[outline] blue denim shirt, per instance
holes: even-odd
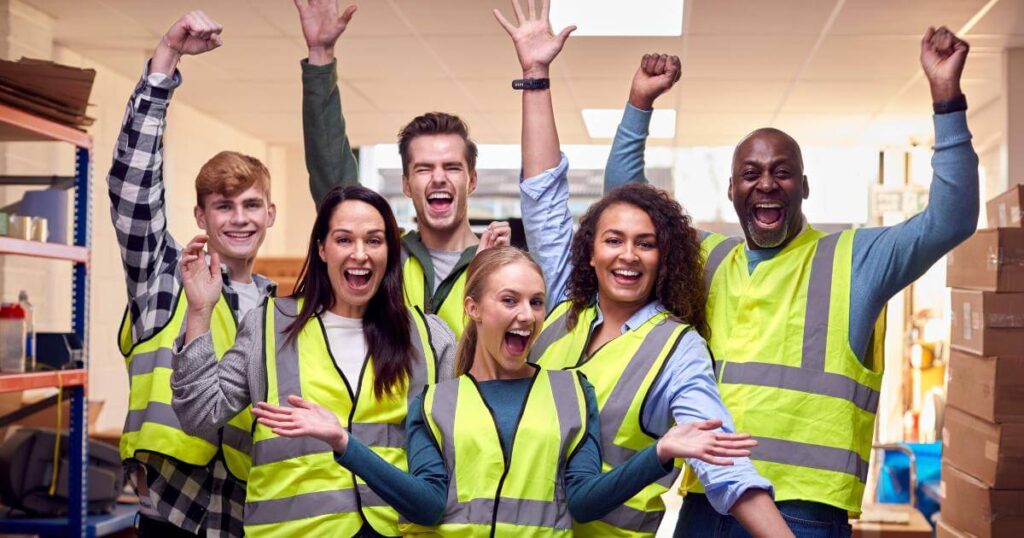
[[[696,331],[689,331],[683,337],[652,386],[641,420],[647,430],[658,435],[665,433],[672,425],[716,418],[723,420],[722,431],[734,432],[733,422],[719,395],[706,342]],[[558,166],[521,182],[521,197],[522,215],[530,252],[542,268],[549,293],[549,307],[564,300],[567,280],[572,268],[568,257],[574,231],[568,204],[568,162],[564,155]],[[733,466],[715,466],[695,459],[686,460],[697,474],[713,507],[720,513],[727,513],[742,494],[752,488],[773,491],[771,483],[759,475],[748,458],[735,458]],[[651,302],[636,312],[620,329],[622,333],[635,329],[664,309],[658,302]],[[598,320],[593,326],[599,325],[602,315],[599,307]]]

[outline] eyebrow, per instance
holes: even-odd
[[[351,230],[344,228],[336,228],[332,229],[330,233],[351,233],[349,234],[356,233]],[[378,233],[382,234],[385,233],[383,229],[373,229],[366,231],[367,235]]]
[[[626,233],[620,230],[616,229],[606,229],[602,234],[606,234],[610,233],[620,235],[627,235]],[[636,235],[639,237],[648,237],[646,236],[656,237],[656,233],[649,232],[641,233]]]

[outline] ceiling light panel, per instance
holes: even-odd
[[[681,36],[683,25],[683,0],[631,0],[627,6],[620,2],[585,0],[558,0],[551,3],[550,15],[552,27],[556,33],[570,25],[576,25],[578,29],[573,36]]]

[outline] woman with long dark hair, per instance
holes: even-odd
[[[645,185],[627,185],[609,193],[586,213],[574,235],[568,199],[568,161],[561,155],[550,90],[544,84],[523,91],[523,107],[521,207],[529,248],[543,269],[553,305],[530,359],[546,368],[569,368],[583,372],[599,394],[603,462],[612,469],[621,466],[636,452],[657,442],[658,437],[674,425],[718,419],[731,431],[731,419],[719,395],[706,343],[707,327],[700,246],[688,216],[667,193]],[[786,536],[789,532],[771,498],[772,484],[758,475],[748,458],[738,458],[732,467],[713,466],[692,458],[686,461],[695,469],[715,509],[735,515],[753,535]],[[549,81],[549,67],[568,39],[571,27],[554,36],[548,20],[548,1],[528,0],[528,11],[513,0],[518,21],[516,26],[498,14],[499,21],[513,40],[525,79]],[[577,535],[654,536],[666,509],[660,497],[672,484],[679,470],[633,497],[600,520],[574,526]]]
[[[270,300],[243,319],[234,345],[229,350],[210,337],[210,311],[220,293],[222,279],[217,254],[211,254],[208,265],[203,255],[204,236],[200,236],[187,246],[180,264],[188,306],[183,348],[174,356],[173,405],[185,431],[211,432],[248,405],[263,402],[285,406],[291,397],[317,401],[324,409],[351,430],[353,437],[384,460],[403,469],[406,463],[404,423],[410,399],[436,380],[451,377],[454,336],[442,320],[404,307],[398,226],[386,200],[366,187],[352,186],[330,192],[319,206],[305,262],[293,296]],[[249,536],[397,536],[398,513],[348,471],[336,464],[331,446],[314,439],[298,440],[278,435],[263,425],[253,424],[251,444],[252,466],[247,484],[245,531]],[[226,234],[245,234],[243,229]]]
[[[285,437],[314,438],[329,444],[338,455],[338,464],[353,471],[411,522],[400,529],[405,535],[474,536],[572,536],[572,521],[590,521],[608,514],[632,495],[669,473],[674,457],[693,457],[724,466],[732,463],[727,457],[746,455],[755,443],[746,436],[713,432],[718,422],[673,427],[659,440],[610,473],[602,474],[599,444],[601,435],[594,388],[577,372],[544,370],[526,361],[545,314],[545,285],[539,266],[522,251],[512,247],[496,247],[480,252],[468,267],[464,304],[467,321],[457,352],[458,378],[432,386],[411,404],[407,422],[411,473],[406,473],[369,452],[351,436],[331,412],[311,402],[293,397],[291,408],[262,403],[252,409],[260,424]]]

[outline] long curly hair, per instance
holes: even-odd
[[[647,184],[628,183],[611,191],[589,208],[580,221],[579,228],[572,242],[570,256],[573,269],[567,284],[567,295],[572,304],[568,313],[567,323],[570,330],[574,327],[581,312],[592,304],[599,291],[599,283],[595,270],[590,264],[593,254],[598,221],[605,210],[616,204],[629,204],[646,212],[654,225],[659,256],[659,263],[652,299],[657,299],[666,310],[695,329],[705,338],[711,337],[705,311],[707,298],[704,284],[703,263],[698,236],[683,208],[667,192]]]

